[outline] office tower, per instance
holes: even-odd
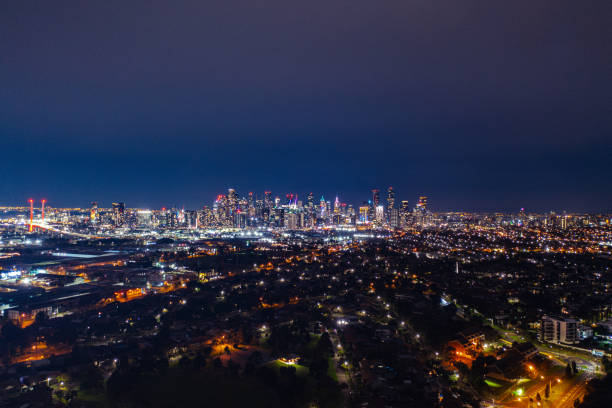
[[[389,223],[390,227],[395,228],[399,228],[400,224],[399,216],[399,212],[397,209],[393,208],[389,211]]]
[[[333,213],[334,212],[336,214],[340,213],[341,208],[340,207],[340,202],[338,196],[336,196],[334,203]]]
[[[426,213],[427,209],[427,205],[428,197],[424,196],[420,196],[415,208],[417,211],[418,212],[423,214]]]
[[[264,194],[264,207],[269,209],[273,207],[273,203],[271,193],[270,191],[265,191]]]
[[[97,223],[98,219],[98,205],[95,201],[91,203],[90,214],[90,220],[91,224],[93,224]]]
[[[312,192],[310,192],[307,197],[307,207],[310,209],[314,209],[315,205],[314,198],[314,196]]]
[[[255,204],[255,199],[254,194],[253,192],[249,192],[248,195],[248,208],[254,208]]]
[[[377,189],[373,189],[372,192],[372,205],[375,209],[379,204],[380,199],[379,194],[379,190]]]
[[[290,211],[285,214],[284,225],[284,227],[290,229],[296,229],[302,226],[301,225],[299,214],[294,211]]]
[[[319,203],[319,211],[321,216],[323,216],[325,213],[326,207],[326,203],[324,197],[322,196]]]
[[[152,224],[153,219],[152,212],[151,210],[137,210],[135,216],[136,214],[136,221],[137,225],[142,226],[150,227]]]
[[[391,209],[395,208],[395,193],[392,186],[388,188],[387,197],[387,211],[390,215]]]
[[[359,220],[361,223],[365,223],[369,222],[370,206],[371,205],[363,205],[359,207]]]
[[[384,214],[385,216],[384,206],[380,205],[379,205],[375,207],[376,211],[375,213],[376,221],[381,224],[384,223]]]
[[[228,188],[227,202],[229,209],[230,214],[232,214],[237,210],[238,204],[238,196],[234,189],[230,188]]]
[[[118,203],[112,203],[112,218],[114,226],[117,227],[123,225],[125,218],[125,204],[122,202]]]

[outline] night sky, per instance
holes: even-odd
[[[612,142],[609,1],[331,0],[254,0],[186,1],[150,0],[62,1],[2,1],[0,13],[0,205],[25,204],[28,198],[47,198],[50,206],[87,205],[94,200],[104,205],[123,200],[127,206],[182,206],[196,208],[211,204],[215,194],[234,186],[240,193],[270,189],[276,194],[313,192],[356,204],[370,197],[369,189],[394,186],[398,200],[408,199],[413,206],[418,195],[429,195],[432,209],[598,211],[612,209]]]

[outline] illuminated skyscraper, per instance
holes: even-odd
[[[118,203],[112,203],[112,217],[114,226],[118,227],[119,226],[123,225],[125,217],[125,204],[122,202]]]
[[[321,217],[324,217],[326,214],[327,205],[325,200],[323,196],[322,195],[320,202],[320,213]]]
[[[268,208],[269,209],[273,207],[273,203],[271,193],[270,191],[265,191],[264,194],[264,207]]]
[[[381,224],[384,222],[385,213],[384,208],[384,206],[380,205],[379,205],[375,207],[375,213],[376,221]]]
[[[393,228],[398,228],[400,225],[399,211],[397,209],[393,208],[389,211],[389,226]]]
[[[361,223],[365,223],[369,222],[370,205],[363,205],[359,207],[359,220]]]
[[[387,197],[387,211],[389,215],[391,213],[391,209],[395,208],[395,193],[392,186],[388,188]]]
[[[249,192],[248,197],[248,208],[253,208],[255,204],[255,199],[254,194],[253,192]]]
[[[379,204],[380,200],[379,191],[378,189],[373,189],[372,192],[372,205],[375,209]]]
[[[97,223],[98,217],[98,205],[95,201],[91,203],[90,216],[90,220],[91,224],[93,224]]]
[[[230,212],[232,214],[237,210],[238,204],[238,196],[233,188],[229,188],[228,191],[227,199]]]
[[[426,213],[427,209],[427,205],[428,197],[424,196],[420,196],[415,208],[416,211],[423,214]]]
[[[309,209],[313,209],[315,206],[314,200],[314,196],[312,192],[310,192],[307,197],[307,206]]]

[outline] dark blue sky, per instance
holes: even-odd
[[[245,194],[248,190],[336,195],[354,204],[368,198],[370,189],[394,186],[399,200],[427,194],[434,209],[610,210],[612,201],[610,33],[607,1],[546,0],[493,2],[462,0],[314,0],[299,2],[283,0],[163,1],[159,0],[63,1],[4,1],[0,9],[0,204],[24,203],[28,197],[46,197],[53,206],[125,201],[128,206],[209,205],[215,194],[232,186]]]

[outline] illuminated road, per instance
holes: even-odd
[[[78,233],[66,230],[61,230],[50,225],[45,223],[35,221],[32,223],[32,227],[48,231],[77,237],[87,239],[100,239],[105,237],[94,236],[92,235]],[[30,226],[29,222],[26,226]]]
[[[578,399],[582,400],[587,391],[584,382],[580,382],[571,388],[563,395],[559,398],[554,406],[556,408],[574,408],[574,400]]]
[[[552,384],[549,400],[545,398],[545,389],[548,382],[542,381],[529,389],[527,393],[519,399],[515,399],[502,404],[496,405],[497,407],[528,408],[532,407],[536,408],[540,407],[545,408],[573,408],[575,399],[582,399],[586,393],[586,382],[589,376],[584,373],[570,380],[563,379],[560,384]],[[537,405],[537,394],[539,393],[541,397],[541,405]],[[530,399],[534,402],[530,405]]]

